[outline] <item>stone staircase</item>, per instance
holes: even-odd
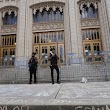
[[[104,80],[104,72],[103,74],[104,70],[103,69],[105,68],[100,67],[103,65],[98,66],[94,65],[72,65],[74,66],[70,66],[62,67],[61,71],[62,70],[61,74],[62,72],[62,80],[67,80],[67,79],[71,81],[81,81],[82,77],[84,77],[88,79],[89,81],[93,81]]]
[[[80,82],[82,78],[83,77],[87,78],[88,81],[101,81],[110,80],[110,64],[105,64],[107,65],[101,64],[74,64],[72,65],[66,65],[59,67],[60,71],[60,78],[61,82]],[[26,65],[25,67],[21,66],[23,67],[11,68],[4,68],[0,69],[0,83],[28,83],[29,81],[29,73],[28,68]],[[41,82],[51,82],[51,76],[50,72],[51,72],[49,67],[43,68],[44,67],[39,67],[37,73],[37,79],[38,83]],[[56,80],[57,74],[55,70],[54,71],[54,78],[56,82]]]

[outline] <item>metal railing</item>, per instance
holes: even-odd
[[[105,52],[102,54],[101,55],[102,58],[103,56],[103,60],[99,61],[90,61],[90,62],[82,58],[83,54],[79,54],[69,53],[67,57],[66,64],[64,65],[59,65],[60,73],[60,78],[61,82],[66,82],[70,81],[72,82],[76,81],[80,82],[82,77],[84,77],[88,79],[88,81],[109,81],[110,79],[110,59],[109,52]],[[29,81],[29,73],[28,62],[29,58],[24,58],[26,59],[19,60],[15,63],[17,64],[11,68],[8,68],[6,65],[0,68],[0,83],[28,83]],[[44,59],[45,61],[45,54],[40,60],[40,62],[38,66],[37,75],[37,82],[50,82],[51,80],[50,68],[49,65],[46,67],[42,67],[42,63]],[[55,80],[56,82],[56,78],[57,74],[55,70],[54,73]]]

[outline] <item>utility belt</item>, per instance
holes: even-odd
[[[53,66],[57,66],[57,64],[53,64],[49,66],[51,67],[49,68],[55,67]]]

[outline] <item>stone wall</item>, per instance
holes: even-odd
[[[4,0],[0,2],[0,9],[7,6],[14,6],[18,8],[18,15],[17,32],[17,38],[16,53],[17,59],[22,59],[25,57],[30,57],[32,52],[32,35],[33,37],[32,28],[32,11],[31,7],[39,3],[43,3],[53,1],[51,0],[11,0]],[[80,0],[54,0],[54,2],[64,3],[64,23],[65,41],[65,52],[68,53],[72,52],[74,53],[78,53],[78,54],[83,52],[82,44],[81,29],[81,23],[79,13],[79,8],[77,2]],[[108,51],[110,51],[110,37],[109,39],[110,33],[110,10],[109,12],[110,5],[110,1],[108,0],[101,0],[99,7],[100,22],[101,26],[102,40],[103,50]],[[0,24],[1,26],[1,22]]]

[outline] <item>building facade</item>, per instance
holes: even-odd
[[[56,48],[56,51],[59,56],[60,60],[59,59],[59,64],[66,64],[68,61],[68,55],[69,53],[73,53],[78,57],[76,58],[81,58],[85,61],[100,61],[104,59],[100,52],[104,51],[109,52],[110,50],[110,9],[109,11],[110,5],[110,1],[108,0],[0,0],[0,59],[0,65],[5,65],[12,66],[18,63],[19,62],[23,63],[22,62],[31,57],[32,52],[36,52],[36,55],[39,60],[39,62],[43,65],[47,65],[48,63],[47,57],[49,54],[51,48]],[[41,61],[43,57],[45,57],[42,62]],[[87,58],[85,52],[88,56],[88,60]]]

